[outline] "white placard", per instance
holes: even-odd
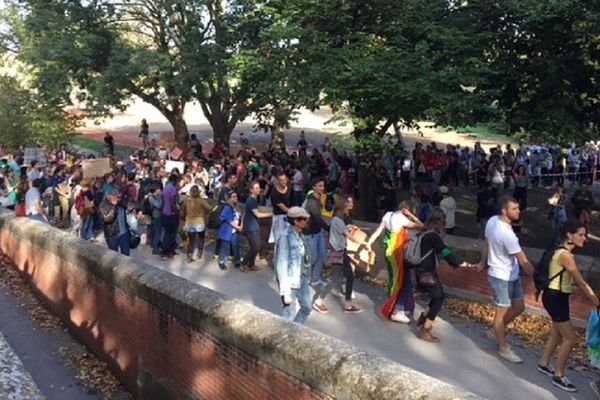
[[[177,161],[167,160],[165,165],[165,169],[167,173],[171,173],[173,169],[178,169],[179,173],[183,175],[185,167],[185,162]]]

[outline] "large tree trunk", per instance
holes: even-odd
[[[183,150],[185,155],[187,155],[189,149],[188,148],[189,133],[188,129],[187,124],[183,116],[184,109],[181,108],[176,111],[167,113],[166,116],[168,120],[173,128],[174,132],[174,138],[177,146]]]
[[[229,109],[223,106],[221,102],[207,103],[201,102],[200,104],[204,114],[210,124],[213,131],[213,137],[215,144],[219,138],[225,146],[229,149],[230,143],[230,137],[237,123],[232,121]]]
[[[375,175],[373,168],[368,168],[359,164],[358,171],[358,212],[361,217],[368,221],[376,222],[379,218],[377,203],[377,192]]]
[[[271,136],[271,142],[281,149],[285,149],[285,134],[284,127],[276,124],[270,126]]]

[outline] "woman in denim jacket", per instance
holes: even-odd
[[[283,305],[282,318],[303,324],[306,320],[311,311],[311,299],[309,286],[310,282],[310,274],[307,256],[308,247],[301,231],[306,228],[309,216],[305,209],[298,207],[291,207],[287,214],[287,219],[290,224],[284,231],[276,243],[276,263],[275,267],[277,279],[279,283],[279,291]],[[299,309],[296,313],[294,296],[299,304]]]

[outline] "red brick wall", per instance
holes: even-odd
[[[93,352],[108,363],[111,369],[135,397],[160,398],[159,391],[144,386],[148,375],[154,379],[149,385],[156,385],[168,395],[179,398],[242,399],[325,399],[330,397],[310,387],[299,380],[261,361],[255,357],[219,339],[208,332],[192,329],[181,321],[159,310],[144,300],[112,286],[83,269],[70,264],[60,259],[55,255],[13,235],[4,228],[0,232],[0,248],[13,258],[18,267],[29,279],[33,287],[55,313],[68,323],[75,333]]]
[[[474,270],[461,268],[457,269],[441,264],[439,270],[440,280],[446,285],[451,287],[480,295],[486,295],[492,302],[492,292],[489,286],[487,273],[485,271],[478,273]],[[571,317],[576,319],[587,320],[592,305],[587,300],[587,298],[578,287],[574,287],[574,291],[570,298],[571,312]],[[535,286],[531,278],[522,276],[522,282],[525,293],[525,300],[526,306],[538,310],[544,310],[540,297],[539,303],[535,299]]]

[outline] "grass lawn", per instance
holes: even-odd
[[[457,127],[456,130],[458,132],[465,132],[480,135],[484,137],[490,137],[496,135],[498,135],[489,128],[489,126],[485,124],[477,124],[479,125],[461,127]]]
[[[104,151],[104,142],[99,142],[95,140],[89,139],[84,138],[80,136],[76,136],[71,139],[71,144],[79,146],[96,152],[101,153]],[[134,149],[128,146],[120,145],[115,145],[115,152],[124,152],[128,153]]]

